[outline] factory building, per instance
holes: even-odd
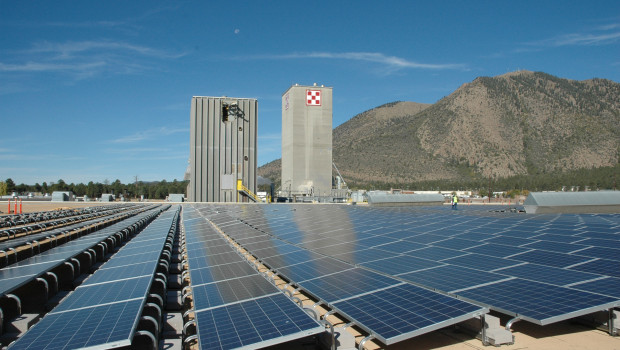
[[[246,202],[252,199],[251,194],[256,193],[257,151],[257,100],[246,98],[212,97],[193,97],[191,102],[190,123],[190,155],[188,171],[189,184],[187,197],[190,202]],[[241,184],[244,190],[239,190]]]
[[[285,196],[330,196],[332,188],[332,88],[321,86],[305,86],[294,84],[282,96],[282,154],[281,193]]]

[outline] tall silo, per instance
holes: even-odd
[[[237,181],[242,179],[242,184],[252,192],[256,193],[257,147],[257,100],[248,98],[206,97],[192,97],[190,119],[190,147],[188,200],[195,202],[231,202],[248,201],[248,198],[240,194],[237,190]]]
[[[300,196],[330,196],[332,187],[332,88],[321,86],[305,86],[294,84],[282,96],[282,165],[281,190],[283,195]]]

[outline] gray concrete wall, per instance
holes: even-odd
[[[281,189],[284,194],[298,195],[303,194],[319,196],[330,195],[332,186],[332,87],[293,85],[282,95],[282,184]],[[307,104],[308,91],[320,91],[320,105]]]
[[[258,107],[256,99],[219,97],[193,97],[191,102],[190,123],[190,160],[189,173],[190,183],[188,187],[188,200],[192,202],[237,202],[239,198],[236,190],[221,185],[233,180],[236,187],[236,179],[242,179],[244,185],[256,193],[257,145],[257,121]],[[229,116],[229,121],[222,120],[222,104],[237,104],[241,114]]]

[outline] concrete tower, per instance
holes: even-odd
[[[282,166],[281,189],[284,195],[330,196],[332,187],[332,88],[320,86],[301,86],[296,84],[288,89],[282,96]]]
[[[237,181],[242,180],[243,185],[252,192],[256,193],[257,147],[257,100],[244,98],[212,97],[192,97],[190,120],[190,146],[188,200],[194,202],[231,202],[248,201],[248,198],[237,192]]]

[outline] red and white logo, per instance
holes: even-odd
[[[306,103],[307,106],[321,106],[321,91],[319,90],[306,90],[306,94],[307,98]]]

